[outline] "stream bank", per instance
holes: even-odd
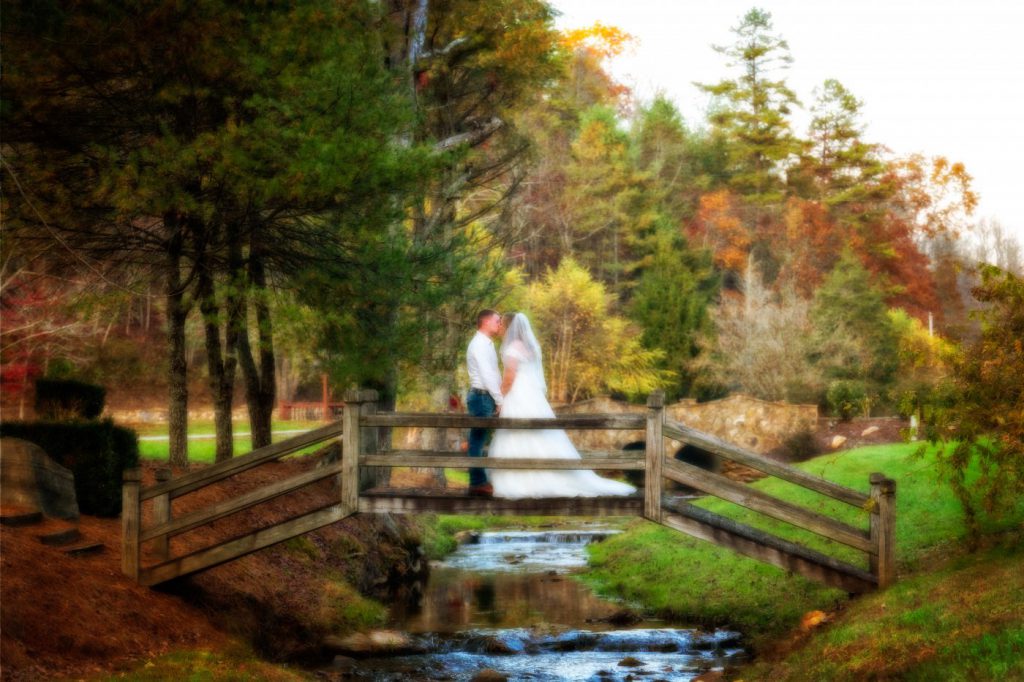
[[[702,630],[646,619],[627,606],[598,597],[572,575],[587,566],[586,546],[619,531],[594,524],[573,529],[496,530],[463,535],[467,541],[442,561],[433,564],[430,579],[420,599],[393,602],[386,630],[333,639],[338,654],[333,666],[319,674],[336,674],[338,678],[392,682],[409,679],[470,681],[489,674],[498,679],[562,682],[593,680],[659,679],[674,682],[686,682],[705,672],[736,666],[746,659],[739,634],[728,630]]]

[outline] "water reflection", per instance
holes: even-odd
[[[601,529],[577,531],[505,531],[482,534],[433,567],[427,589],[415,603],[394,603],[390,615],[390,627],[413,633],[414,649],[430,653],[363,660],[346,672],[347,678],[383,681],[411,680],[471,680],[481,669],[490,668],[508,675],[509,679],[560,682],[581,680],[605,682],[632,679],[690,680],[702,672],[738,662],[744,656],[737,633],[725,631],[706,632],[682,628],[665,628],[648,620],[626,629],[612,624],[623,612],[623,606],[599,598],[568,574],[586,565],[585,546],[614,532]]]
[[[592,625],[601,628],[599,620],[609,618],[622,608],[597,597],[579,582],[565,575],[501,573],[471,574],[455,569],[441,567],[433,569],[429,588],[418,605],[395,605],[390,615],[393,625],[411,632],[439,632],[450,633],[468,629],[536,627],[551,624],[570,626]]]

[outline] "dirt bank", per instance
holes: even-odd
[[[428,564],[421,558],[418,530],[402,519],[379,515],[355,517],[158,589],[141,588],[120,574],[120,520],[83,517],[77,525],[87,540],[104,543],[103,553],[74,558],[39,542],[37,536],[68,524],[49,520],[44,526],[4,527],[0,536],[2,560],[0,650],[3,680],[32,680],[124,669],[129,663],[178,649],[218,649],[248,645],[264,658],[281,661],[316,655],[321,639],[379,623],[385,610],[373,597],[382,598],[396,586],[424,580]],[[175,554],[199,548],[324,504],[338,495],[329,480],[215,523],[213,527],[184,534],[172,541]],[[317,464],[318,458],[310,456],[269,465],[174,501],[175,516],[296,474]],[[154,482],[155,465],[144,464],[144,486]],[[155,559],[144,552],[144,563]]]

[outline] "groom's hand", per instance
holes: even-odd
[[[499,404],[495,406],[494,416],[499,416],[501,411],[501,405]]]

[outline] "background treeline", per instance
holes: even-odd
[[[218,458],[232,457],[231,414],[238,392],[248,406],[255,447],[269,442],[274,401],[293,398],[328,372],[335,390],[358,384],[379,389],[387,406],[440,409],[461,389],[460,358],[479,307],[528,311],[542,337],[551,398],[569,402],[605,392],[632,399],[661,386],[673,397],[709,398],[740,390],[762,398],[817,402],[844,416],[882,410],[925,415],[942,380],[954,372],[958,348],[983,339],[985,326],[971,317],[981,261],[1020,274],[1021,247],[996,224],[973,219],[976,200],[966,168],[945,158],[895,157],[878,141],[865,139],[860,101],[839,82],[827,80],[802,103],[786,82],[790,51],[766,12],[754,9],[737,21],[734,43],[717,47],[730,76],[702,85],[710,100],[707,120],[686,121],[667,97],[639,102],[607,69],[632,38],[607,25],[558,33],[550,6],[538,0],[306,0],[285,2],[5,2],[3,115],[4,213],[2,290],[4,386],[15,396],[34,374],[73,375],[144,394],[154,387],[170,405],[172,463],[184,464],[187,405],[200,388],[217,414]],[[794,114],[802,107],[810,126],[798,131]]]

